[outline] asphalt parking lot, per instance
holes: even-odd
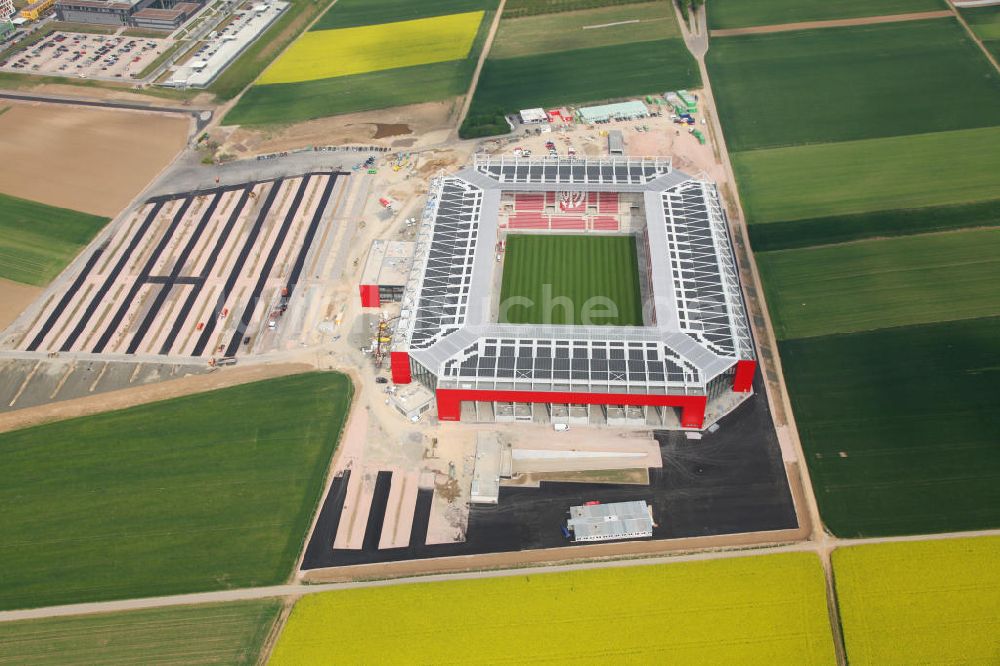
[[[302,570],[308,569],[447,556],[574,546],[564,538],[560,529],[565,523],[569,507],[596,500],[603,503],[642,500],[651,504],[656,522],[652,539],[671,539],[793,529],[798,526],[795,509],[761,378],[754,385],[755,395],[722,420],[720,430],[693,441],[679,431],[655,431],[664,467],[649,469],[650,485],[631,485],[542,482],[539,488],[501,486],[499,506],[472,506],[465,543],[425,545],[433,491],[419,491],[409,547],[379,550],[371,532],[381,532],[386,507],[374,501],[362,550],[332,550],[338,529],[350,472],[333,480],[305,554]]]
[[[148,363],[109,361],[52,360],[0,360],[0,413],[122,389],[185,376],[191,374],[202,374],[210,370],[206,364]]]
[[[57,31],[37,43],[14,54],[0,64],[0,70],[12,72],[54,76],[63,76],[119,80],[137,78],[140,73],[172,44],[171,40],[67,32]]]

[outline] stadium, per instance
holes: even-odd
[[[440,421],[508,422],[522,421],[703,430],[749,397],[757,364],[725,216],[715,184],[674,170],[669,159],[610,158],[598,160],[479,157],[468,168],[433,179],[415,242],[412,268],[405,284],[390,357],[392,377],[396,385],[418,381],[434,393]]]

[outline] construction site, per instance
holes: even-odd
[[[88,256],[68,287],[60,294],[53,294],[14,343],[26,351],[150,354],[196,357],[234,357],[254,344],[261,347],[274,342],[274,333],[296,291],[314,242],[327,236],[328,207],[337,206],[337,174],[325,173],[149,199]]]
[[[191,157],[179,161],[111,224],[3,335],[3,386],[8,410],[179,378],[292,363],[349,372],[357,394],[300,567],[308,577],[356,565],[474,554],[601,546],[596,542],[686,540],[755,532],[772,539],[794,534],[800,527],[801,490],[785,474],[795,455],[777,438],[749,342],[745,317],[730,272],[693,273],[680,261],[673,276],[650,273],[683,243],[713,259],[731,257],[715,189],[713,152],[667,114],[593,124],[562,121],[500,140],[429,147],[390,135],[367,148],[327,147],[270,154],[206,169]],[[648,303],[630,326],[547,326],[543,337],[523,338],[539,325],[502,323],[497,309],[508,238],[508,236],[621,238],[636,246],[638,291]],[[619,529],[570,528],[570,507],[621,525]],[[667,296],[676,282],[700,293],[700,309]],[[466,356],[456,363],[446,354],[437,368],[429,359],[438,342]],[[476,363],[475,388],[466,377],[470,344],[486,361]],[[466,289],[452,302],[451,285]],[[585,380],[578,374],[582,360],[589,364]],[[458,346],[449,338],[476,335]]]

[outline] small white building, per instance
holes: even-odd
[[[567,528],[572,533],[574,542],[587,542],[647,538],[651,537],[654,524],[650,505],[643,501],[633,501],[604,504],[595,504],[571,507]]]
[[[532,109],[524,109],[519,112],[520,122],[523,124],[539,124],[548,122],[548,117],[543,108],[534,108]]]

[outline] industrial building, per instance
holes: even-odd
[[[561,423],[568,412],[593,425],[626,420],[651,427],[701,430],[733,409],[751,394],[757,362],[725,215],[715,184],[674,170],[669,159],[612,158],[601,160],[531,159],[479,156],[469,168],[433,180],[416,239],[412,270],[406,283],[390,356],[393,382],[403,385],[415,380],[434,393],[439,420],[492,422],[506,420]],[[499,286],[504,267],[501,249],[509,233],[628,235],[635,238],[644,303],[642,326],[499,324],[498,320]]]
[[[31,21],[36,21],[51,12],[55,0],[36,0],[28,4],[21,10],[20,14],[21,18]]]
[[[550,122],[549,121],[548,115],[544,109],[540,108],[535,108],[531,109],[524,109],[519,112],[519,119],[522,124],[538,124]]]
[[[653,520],[650,506],[645,502],[636,501],[602,504],[595,503],[571,507],[569,511],[570,517],[567,522],[567,530],[572,533],[574,542],[592,542],[644,538],[652,537]]]
[[[629,101],[589,107],[582,107],[577,110],[577,116],[580,122],[591,124],[625,120],[631,120],[649,117],[649,111],[643,102],[638,100]]]
[[[402,300],[404,288],[409,277],[413,261],[415,243],[400,241],[389,241],[377,239],[372,244],[363,272],[359,289],[362,307],[378,307],[387,302],[397,302]]]
[[[177,1],[173,0],[55,0],[55,10],[59,21],[116,26],[125,26],[149,29],[171,30],[178,27],[199,11],[204,4],[204,0]]]

